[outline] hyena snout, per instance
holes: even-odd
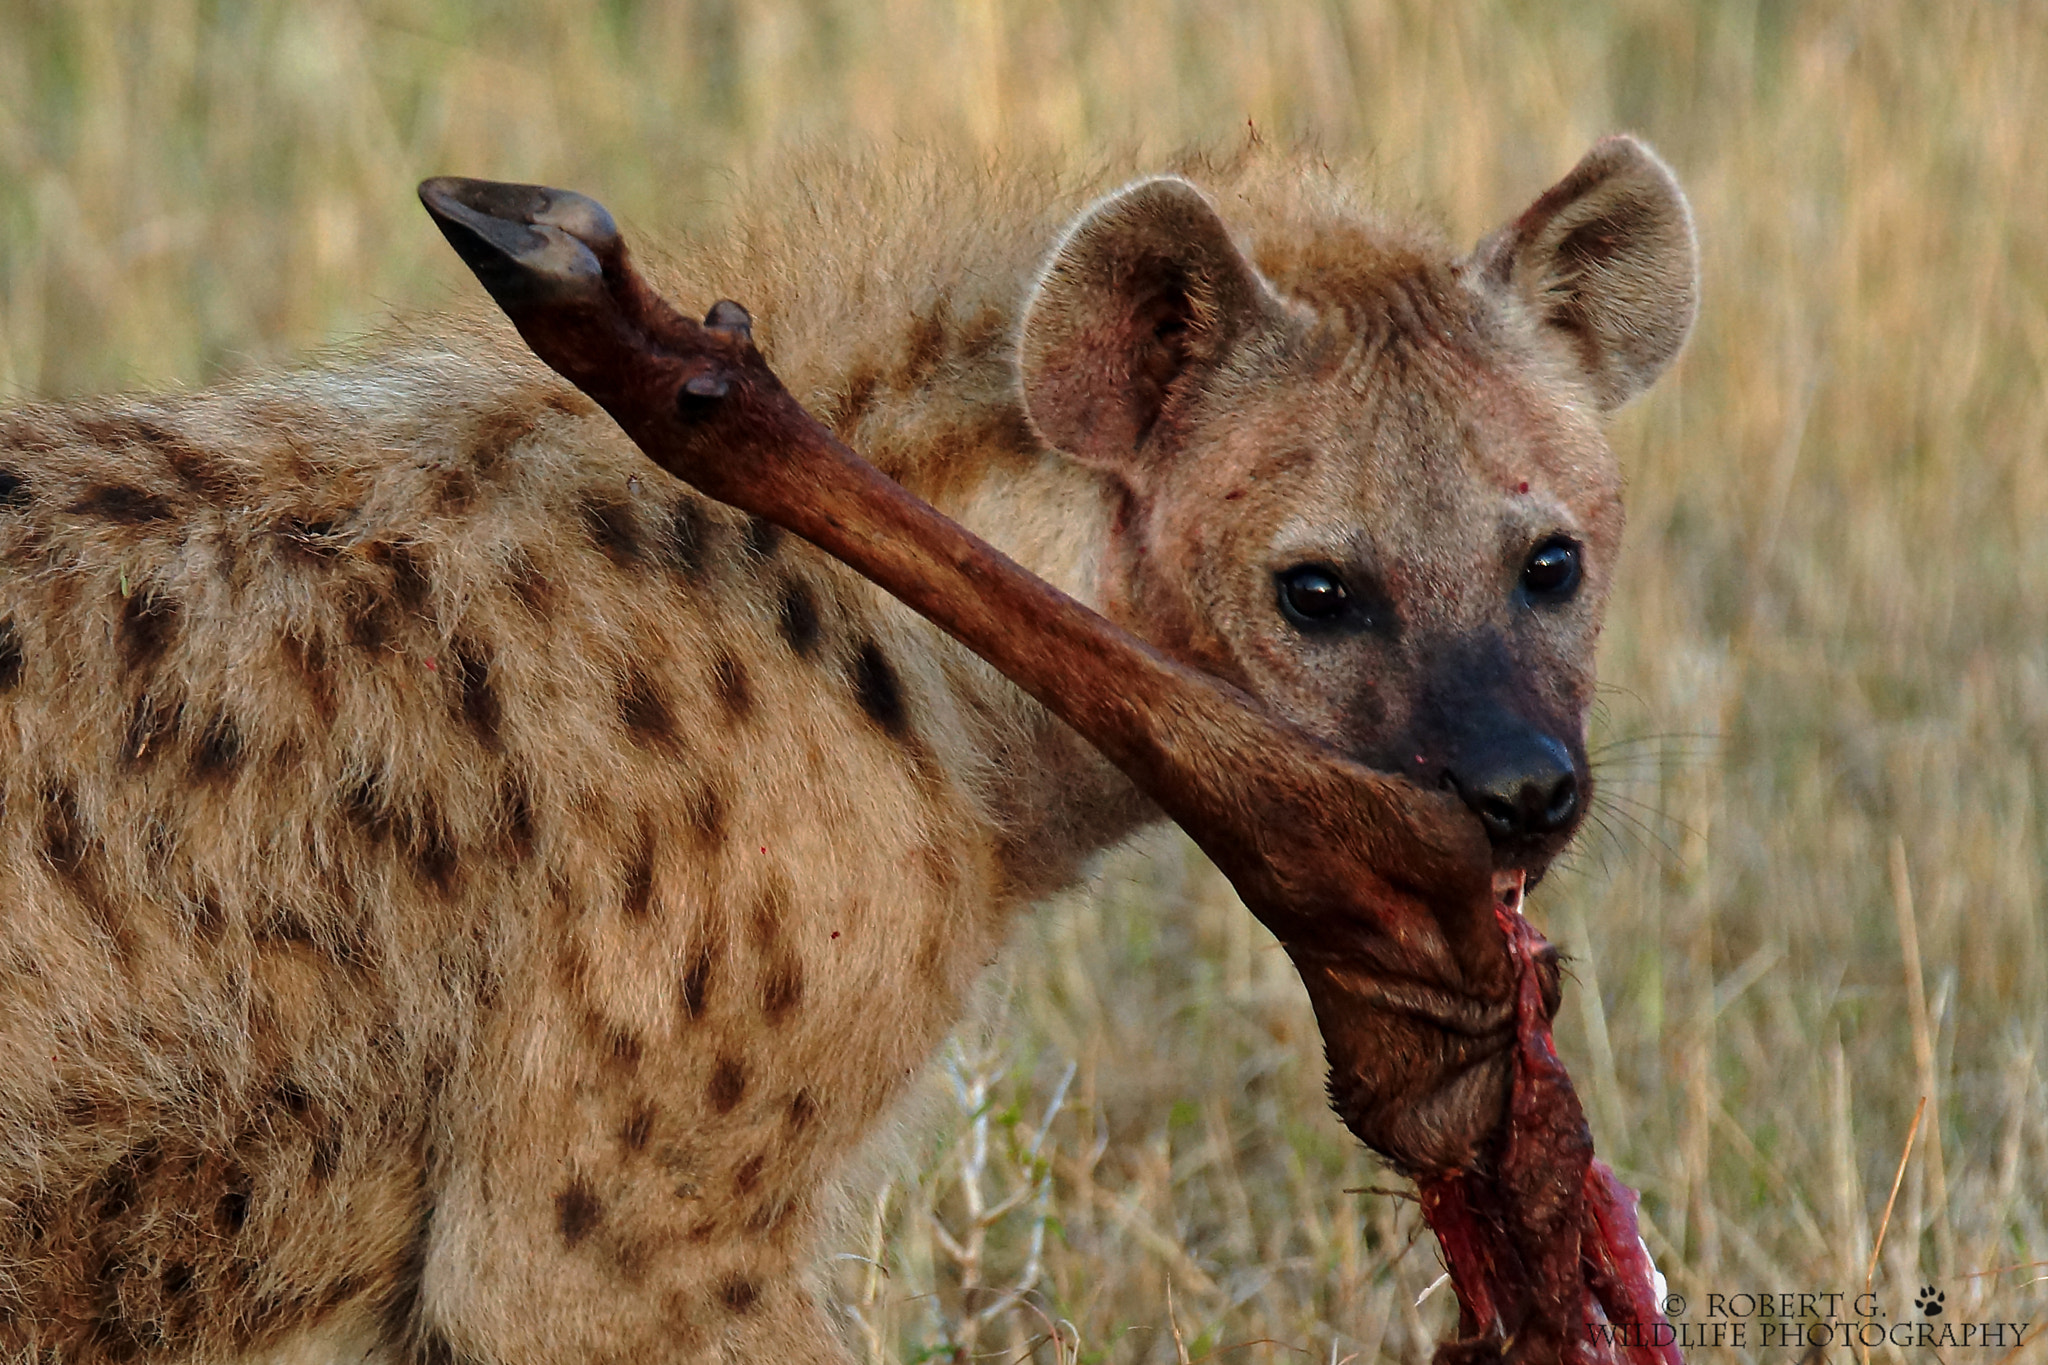
[[[1456,757],[1444,773],[1444,781],[1478,817],[1496,848],[1525,846],[1571,830],[1580,814],[1582,790],[1569,749],[1555,737],[1532,729],[1493,737],[1490,742]]]

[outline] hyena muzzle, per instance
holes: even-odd
[[[490,320],[470,320],[336,369],[250,379],[198,395],[22,409],[0,421],[0,1351],[59,1361],[355,1358],[495,1361],[841,1359],[814,1282],[813,1246],[854,1154],[925,1063],[1020,910],[1155,814],[1086,747],[971,656],[810,548],[684,491]],[[1317,161],[1259,149],[1088,199],[1054,180],[925,167],[884,178],[817,165],[753,196],[731,228],[684,246],[665,293],[748,299],[764,346],[803,401],[902,483],[1139,635],[1248,691],[1341,751],[1461,795],[1490,834],[1500,866],[1541,872],[1590,799],[1583,738],[1594,642],[1619,543],[1619,479],[1600,422],[1670,362],[1691,323],[1697,265],[1683,196],[1640,144],[1613,138],[1470,254],[1366,214]]]

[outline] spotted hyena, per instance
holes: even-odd
[[[814,1245],[837,1178],[924,1065],[1025,905],[1073,881],[1087,858],[1157,816],[1093,751],[970,655],[810,547],[686,492],[483,314],[342,367],[249,379],[196,395],[19,409],[0,424],[0,1353],[45,1361],[347,1359],[521,1362],[841,1359],[813,1282]],[[1320,162],[1258,148],[1118,189],[933,166],[876,177],[814,165],[750,195],[730,230],[682,245],[661,286],[677,298],[741,297],[790,387],[882,468],[1031,567],[1177,655],[1238,683],[1348,753],[1464,795],[1507,865],[1541,870],[1585,810],[1589,664],[1621,532],[1618,476],[1600,425],[1673,357],[1693,314],[1694,253],[1683,196],[1649,151],[1614,138],[1469,255],[1372,214]]]

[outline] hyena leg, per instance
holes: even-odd
[[[427,1267],[413,1335],[416,1358],[493,1365],[553,1365],[557,1362],[631,1361],[648,1365],[717,1365],[772,1361],[782,1365],[851,1365],[852,1357],[804,1271],[786,1258],[744,1241],[701,1246],[687,1244],[687,1234],[645,1242],[604,1233],[601,1214],[574,1212],[573,1217],[599,1219],[572,1252],[545,1245],[555,1232],[553,1209],[546,1237],[519,1237],[515,1209],[503,1209],[499,1216],[472,1220],[459,1238],[440,1238]]]
[[[728,1360],[845,1362],[847,1357],[808,1277],[817,1258],[820,1173],[794,1160],[800,1148],[772,1072],[736,1050],[729,1056],[678,1047],[617,1056],[538,987],[524,995],[532,1007],[487,1047],[488,1055],[539,1060],[515,1085],[482,1070],[452,1082],[446,1153],[424,1242],[415,1334],[430,1347],[424,1357],[505,1365],[624,1360],[655,1365],[701,1365]]]
[[[853,1359],[828,1311],[809,1287],[793,1277],[763,1289],[758,1303],[748,1313],[731,1317],[719,1338],[717,1360],[734,1365],[766,1361],[784,1362],[788,1365],[851,1365]]]

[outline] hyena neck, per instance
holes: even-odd
[[[1051,894],[1079,880],[1091,858],[1164,816],[1090,745],[991,668],[928,623],[918,622],[948,661],[947,672],[982,755],[987,775],[984,799],[998,824],[1002,860],[1016,893],[1028,900]],[[1055,586],[1112,617],[1123,595],[1115,591],[1114,498],[1102,479],[1065,457],[1035,448],[1009,451],[981,464],[977,477],[962,480],[959,470],[903,472],[906,486]]]

